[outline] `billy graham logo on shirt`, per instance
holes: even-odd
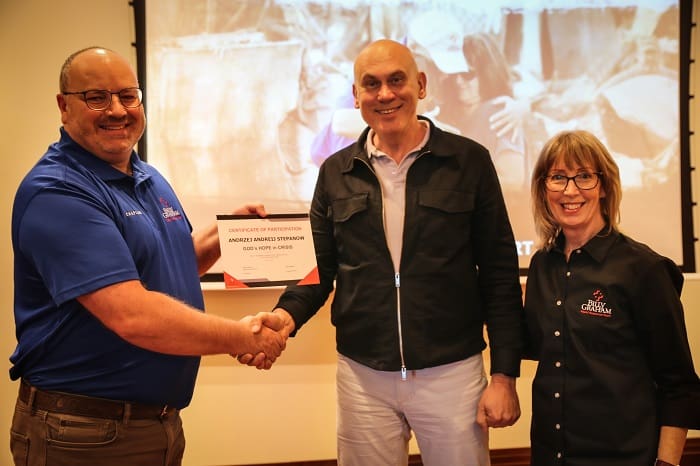
[[[162,208],[162,215],[166,222],[170,222],[180,220],[183,218],[180,212],[172,207],[167,199],[160,197],[159,200],[161,204]]]
[[[607,304],[603,292],[599,289],[595,289],[592,294],[592,298],[585,303],[581,304],[580,313],[594,316],[608,318],[612,317],[612,309],[607,307]]]

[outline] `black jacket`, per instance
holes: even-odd
[[[277,304],[292,314],[298,329],[323,305],[333,288],[334,278],[337,286],[330,316],[335,327],[338,352],[369,367],[379,370],[420,369],[462,360],[485,349],[482,324],[487,323],[491,352],[491,371],[519,376],[522,333],[520,326],[522,307],[516,247],[497,176],[488,151],[476,142],[438,129],[430,122],[430,138],[407,173],[402,256],[399,273],[395,273],[384,233],[382,196],[379,182],[371,167],[364,145],[369,129],[365,130],[357,142],[336,153],[324,162],[320,169],[310,212],[321,285],[288,287]]]

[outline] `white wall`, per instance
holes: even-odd
[[[9,223],[14,192],[21,178],[51,142],[57,139],[60,122],[54,96],[58,89],[58,71],[65,57],[84,46],[100,45],[114,49],[135,61],[135,53],[130,44],[134,39],[133,15],[127,0],[0,0],[0,101],[3,105],[0,117],[0,139],[3,143],[0,158],[4,182],[0,184],[0,218],[4,219],[0,235],[0,270],[4,271],[0,285],[0,366],[6,375],[0,375],[0,464],[11,464],[8,434],[17,387],[6,374],[10,366],[8,359],[15,345],[12,311],[12,258]],[[186,466],[283,462],[334,458],[335,454],[335,403],[334,382],[335,360],[333,329],[329,324],[328,309],[324,310],[303,329],[299,338],[290,340],[287,351],[270,372],[240,366],[229,358],[221,356],[204,358],[192,405],[183,412],[187,439]],[[233,318],[270,308],[275,302],[278,290],[256,290],[240,291],[206,290],[205,295],[207,311]],[[529,390],[535,367],[527,362],[518,385],[524,416],[514,427],[491,431],[491,448],[507,448],[528,446]],[[683,295],[692,349],[697,368],[700,360],[700,281],[690,276]],[[694,121],[698,106],[696,98],[690,113]],[[698,159],[698,149],[693,148],[693,161]],[[700,198],[697,187],[694,199]],[[691,436],[700,436],[695,430]]]

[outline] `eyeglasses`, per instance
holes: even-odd
[[[62,92],[63,95],[82,95],[84,101],[88,107],[93,110],[100,111],[107,109],[112,104],[112,95],[118,95],[120,103],[127,108],[131,108],[140,107],[142,100],[142,90],[136,87],[126,88],[116,92],[112,92],[107,90],[91,90],[75,92]]]
[[[569,181],[573,180],[576,187],[581,190],[587,190],[594,189],[598,184],[602,172],[584,172],[570,177],[560,174],[549,175],[544,177],[545,186],[549,191],[558,192],[566,191]]]

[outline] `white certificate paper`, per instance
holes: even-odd
[[[320,283],[310,223],[308,214],[271,214],[264,218],[252,215],[217,215],[217,222],[221,252],[220,260],[223,267],[224,284],[227,289],[258,287],[285,286],[292,284],[307,285]]]

